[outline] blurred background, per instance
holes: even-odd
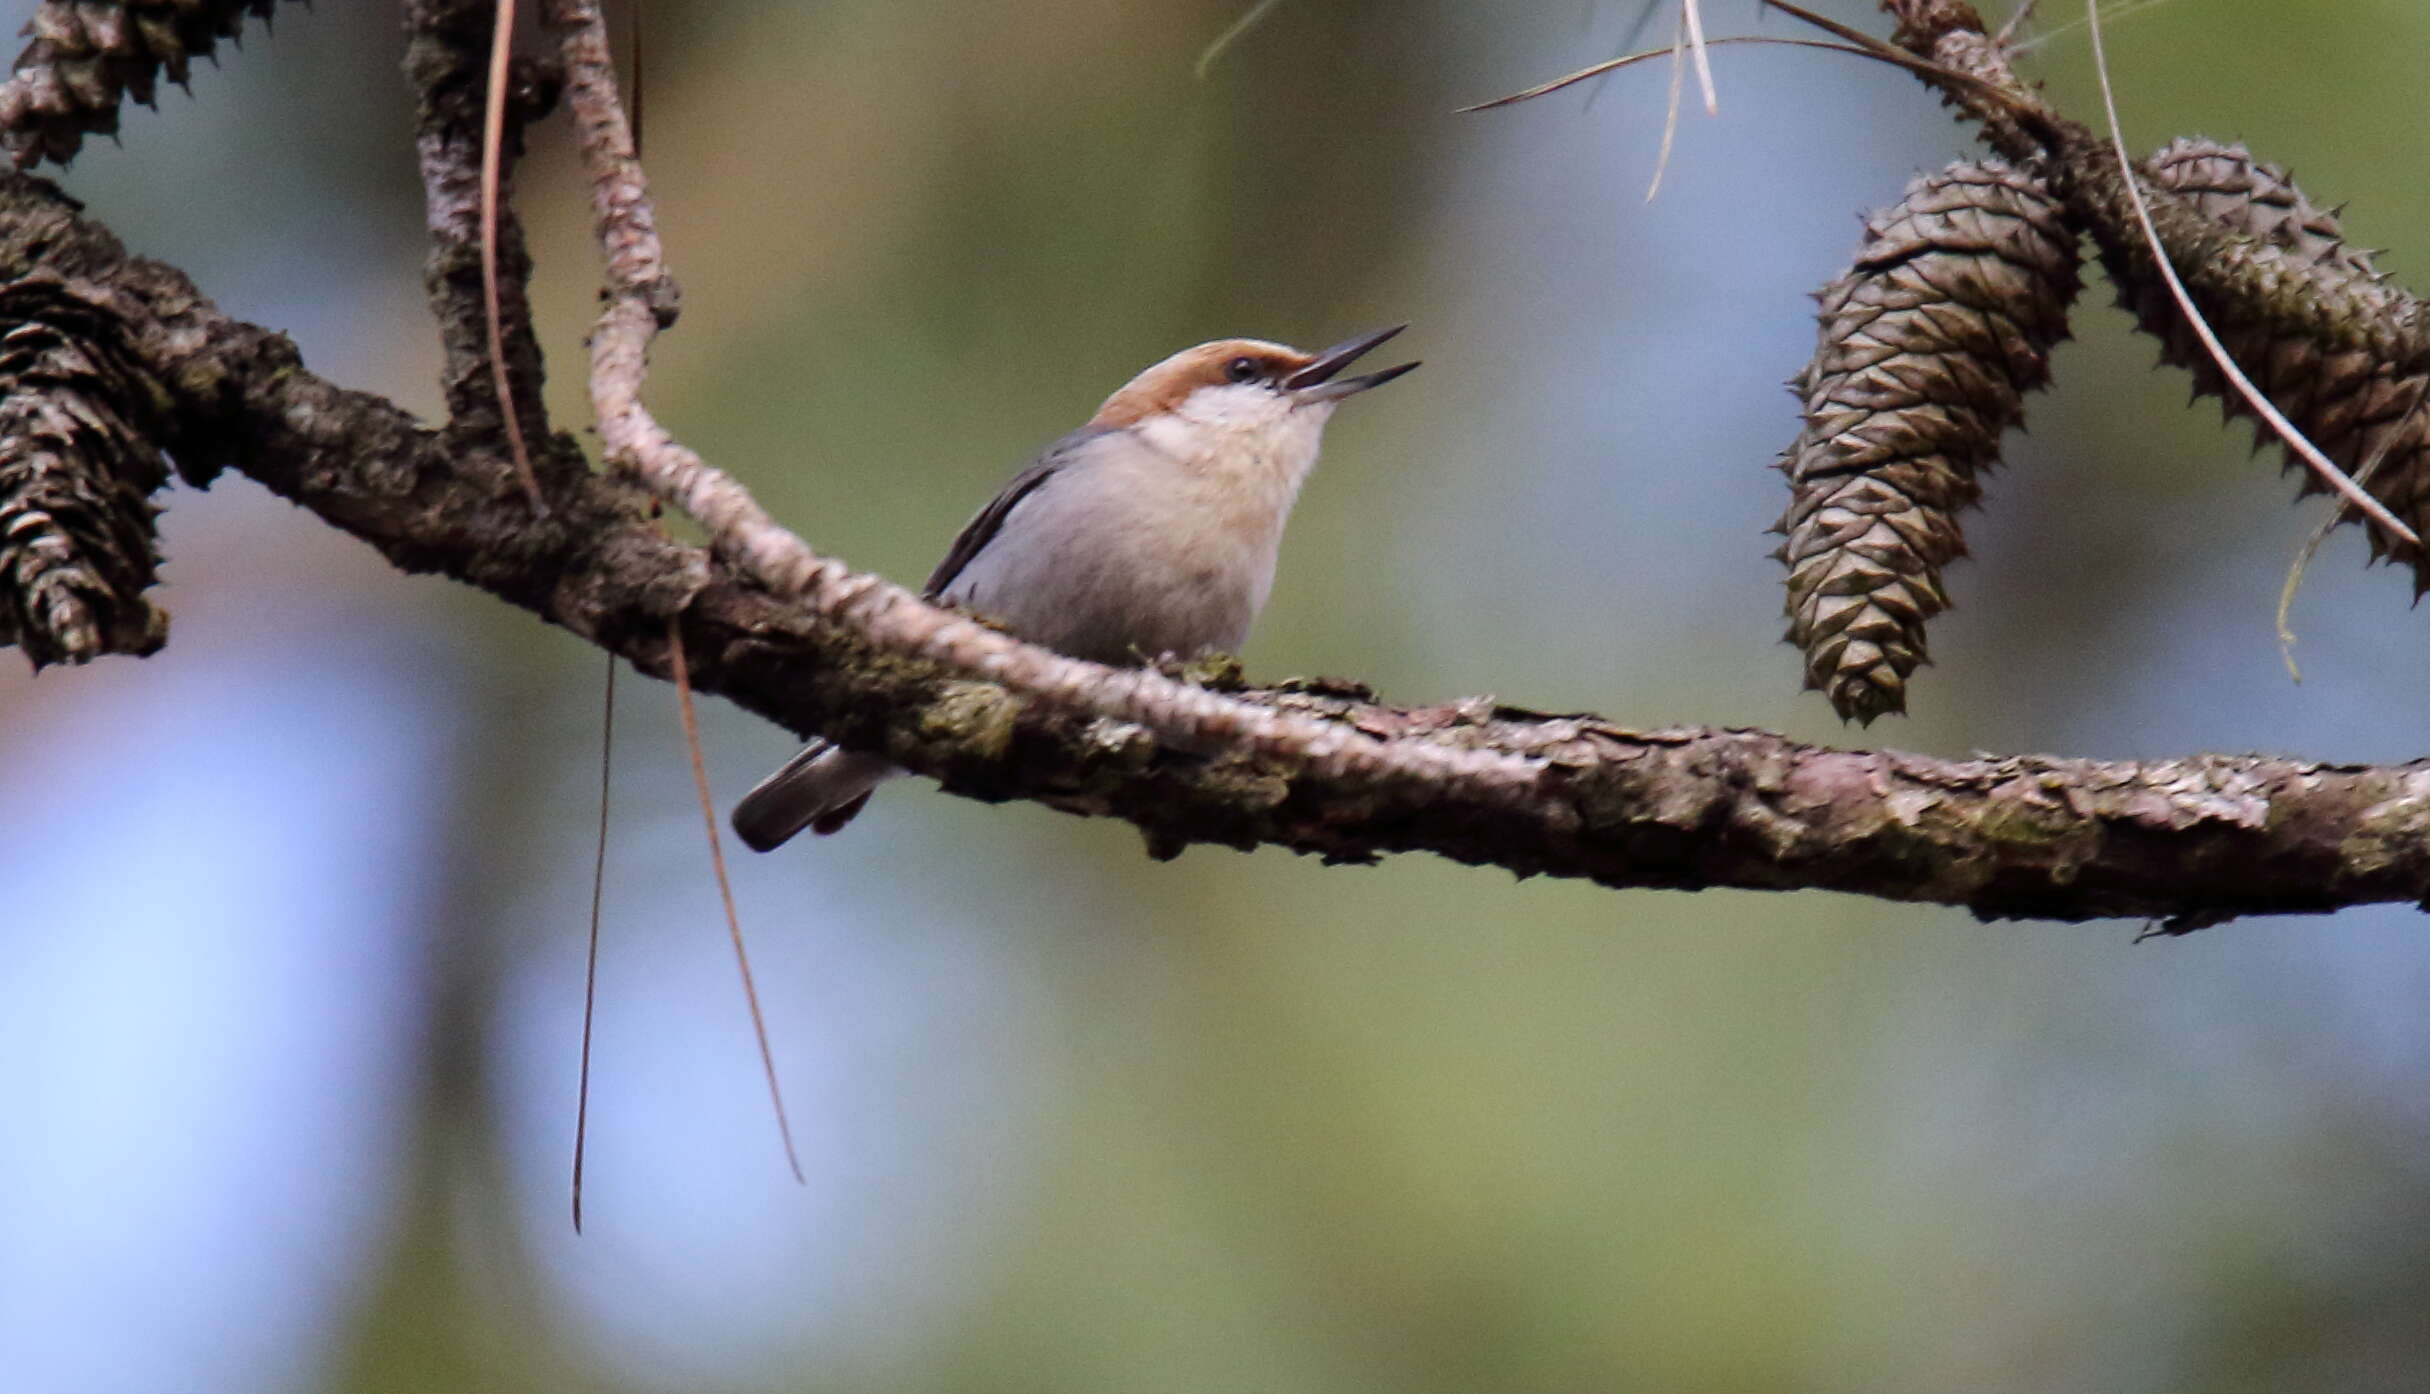
[[[1830,895],[1616,893],[1407,858],[1365,871],[1207,848],[1155,865],[1127,827],[893,787],[845,837],[736,862],[736,882],[808,1182],[786,1175],[722,932],[668,688],[621,685],[584,1236],[566,1218],[604,670],[595,651],[458,586],[394,575],[368,551],[234,476],[167,497],[167,650],[36,678],[0,659],[0,1363],[22,1391],[1572,1391],[1595,1390],[2365,1391],[2420,1388],[2430,1337],[2430,935],[2409,908],[2247,923],[2137,946],[2134,925],[2008,925]],[[1891,69],[1806,50],[1719,50],[1720,119],[1686,116],[1660,198],[1647,204],[1667,75],[1659,64],[1507,112],[1452,111],[1629,48],[1642,0],[1285,0],[1198,76],[1193,65],[1250,2],[650,6],[648,159],[686,313],[658,348],[652,398],[666,421],[826,551],[912,581],[1004,476],[1139,367],[1188,342],[1237,333],[1315,344],[1402,319],[1424,372],[1345,411],[1295,522],[1251,674],[1356,674],[1406,702],[1478,693],[1637,723],[1759,724],[1818,741],[2124,757],[2249,750],[2392,762],[2429,748],[2430,634],[2401,573],[2366,569],[2352,529],[2329,542],[2294,611],[2304,682],[2289,682],[2271,628],[2282,576],[2319,511],[2164,370],[2096,285],[1971,538],[1910,719],[1845,731],[1799,685],[1769,551],[1813,289],[1845,265],[1861,211],[1971,147],[1932,97]],[[296,7],[79,161],[65,183],[137,249],[181,265],[230,312],[289,332],[321,374],[433,410],[438,353],[419,298],[420,208],[391,6]],[[2175,0],[2119,15],[2112,47],[2131,139],[2246,138],[2423,287],[2430,12],[2417,4]],[[595,264],[563,120],[538,130],[525,184],[559,422],[575,426]],[[785,733],[711,702],[706,755],[727,802],[793,746]],[[2079,117],[2097,111],[2079,6],[2051,4],[2028,66]],[[1797,32],[1744,0],[1707,0],[1713,32]]]

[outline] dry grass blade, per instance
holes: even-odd
[[[515,0],[498,0],[488,69],[483,131],[480,244],[487,348],[500,414],[518,479],[534,512],[543,515],[547,513],[522,429],[505,355],[501,308],[498,231],[504,125]]]
[[[806,1184],[789,1124],[761,1008],[742,935],[725,862],[713,796],[705,769],[685,652],[677,622],[671,618],[668,623],[669,654],[689,760],[707,833],[713,869],[772,1103],[789,1166],[796,1181]]]
[[[2221,373],[2290,450],[2297,454],[2325,483],[2358,512],[2381,526],[2388,534],[2418,549],[2421,539],[2326,456],[2264,395],[2229,355],[2183,285],[2182,280],[2162,248],[2135,165],[2125,145],[2106,58],[2097,0],[2087,0],[2089,36],[2098,87],[2103,99],[2110,141],[2138,224],[2155,265],[2183,317]]]
[[[616,662],[613,653],[607,659],[601,750],[599,816],[588,932],[578,1083],[577,1115],[571,1174],[571,1207],[573,1228],[578,1235],[582,1227],[582,1187],[586,1152],[588,1091],[594,1024],[605,867],[610,821],[610,780],[612,765]]]

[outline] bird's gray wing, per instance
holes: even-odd
[[[1012,479],[958,534],[924,586],[924,598],[937,599],[985,547],[998,536],[1014,509],[1069,463],[1075,452],[1089,441],[1107,433],[1107,428],[1092,427],[1073,432],[1050,445],[1037,461]]]

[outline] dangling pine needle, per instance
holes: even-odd
[[[2098,0],[2087,0],[2087,26],[2098,86],[2103,99],[2110,140],[2130,202],[2154,264],[2184,319],[2222,374],[2287,447],[2345,501],[2396,538],[2419,549],[2420,538],[2319,450],[2259,389],[2229,355],[2187,291],[2173,264],[2165,253],[2124,139],[2106,59]]]
[[[2336,510],[2316,524],[2295,557],[2284,580],[2274,619],[2274,630],[2280,646],[2281,657],[2292,681],[2300,685],[2303,677],[2292,653],[2298,638],[2291,624],[2291,609],[2318,549],[2343,518],[2343,510]],[[2392,433],[2381,441],[2354,474],[2355,482],[2366,487],[2391,453],[2397,437]],[[2403,414],[2407,418],[2420,411],[2430,393],[2430,376],[2417,377],[2411,399]]]
[[[587,1110],[604,886],[604,875],[610,823],[610,784],[613,752],[616,667],[617,660],[612,653],[607,657],[600,763],[599,817],[589,920],[578,1085],[577,1115],[572,1164],[571,1191],[572,1226],[578,1235],[582,1227],[582,1195],[587,1129]]]
[[[1673,152],[1683,94],[1684,64],[1684,29],[1675,29],[1664,123],[1658,147],[1655,168],[1645,195],[1646,202],[1651,203],[1656,199]]]
[[[771,1099],[789,1167],[797,1183],[807,1184],[795,1147],[727,873],[714,802],[703,759],[686,658],[677,621],[670,616],[668,628],[672,674],[677,691],[681,720],[698,797],[707,830],[712,865]]]

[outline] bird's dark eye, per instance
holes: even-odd
[[[1227,365],[1226,372],[1230,382],[1243,383],[1253,381],[1261,376],[1261,368],[1257,361],[1247,356],[1233,358]]]

